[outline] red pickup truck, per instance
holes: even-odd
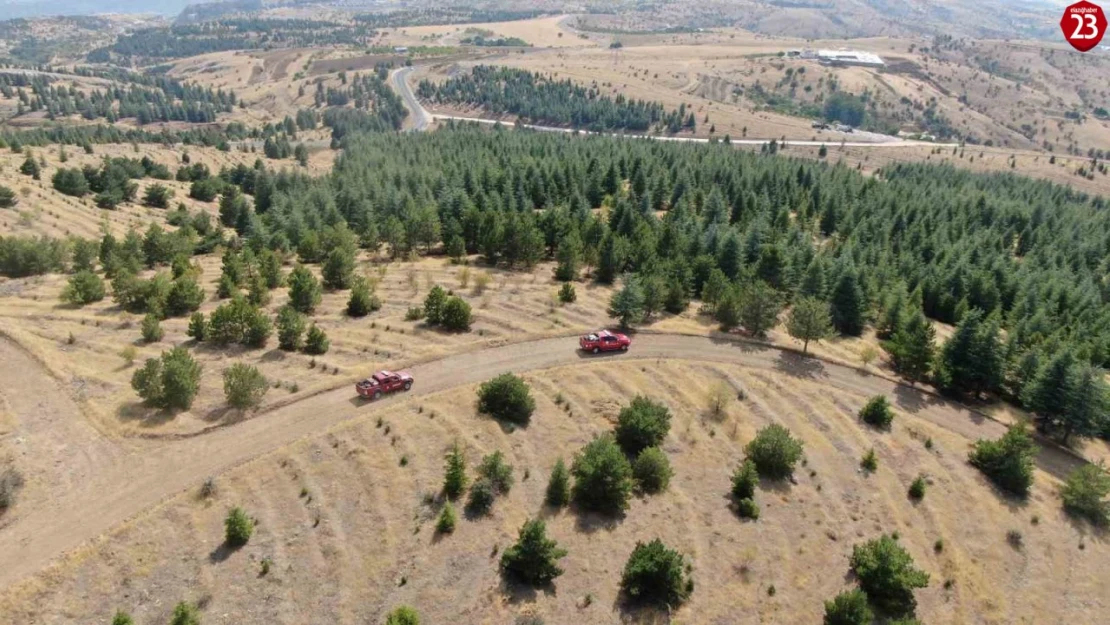
[[[355,384],[358,396],[378,400],[383,394],[401,390],[407,391],[411,389],[414,381],[411,374],[405,371],[399,372],[381,371]]]
[[[602,330],[597,332],[580,337],[579,343],[582,350],[591,352],[595,354],[605,351],[627,351],[631,342],[628,336],[623,334],[610,332],[606,330]]]

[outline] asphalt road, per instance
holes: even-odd
[[[426,110],[413,92],[407,80],[414,68],[406,67],[395,71],[391,75],[392,86],[401,96],[410,112],[410,119],[414,122],[410,130],[423,131],[428,130],[432,121],[447,120],[479,123],[492,125],[505,122],[490,119],[434,114]],[[831,146],[881,148],[898,148],[922,146],[955,148],[956,143],[938,143],[906,140],[900,138],[868,133],[869,136],[884,137],[883,141],[848,141],[841,138],[832,137],[824,141],[764,139],[729,139],[733,145],[763,145],[775,141],[784,146]],[[646,139],[672,142],[708,144],[710,140],[706,138],[690,137],[678,137],[629,133],[614,133],[596,132],[531,124],[521,124],[523,128],[544,132],[575,133],[589,135],[599,135],[637,139]]]
[[[410,112],[409,119],[412,124],[409,130],[420,131],[427,130],[432,121],[432,117],[419,102],[409,86],[407,80],[409,74],[413,71],[414,67],[406,67],[393,71],[390,77],[394,90],[400,94]]]

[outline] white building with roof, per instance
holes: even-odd
[[[873,53],[855,50],[845,50],[847,49],[833,50],[824,49],[817,51],[817,58],[820,63],[828,65],[852,65],[878,67],[885,66],[885,62],[877,55]]]

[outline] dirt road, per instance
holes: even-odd
[[[448,357],[412,368],[417,384],[408,395],[390,397],[370,405],[357,400],[350,388],[340,388],[196,438],[172,441],[132,441],[126,451],[111,457],[114,462],[90,464],[79,482],[50,495],[47,502],[28,501],[16,518],[0,534],[0,588],[38,571],[56,558],[185,489],[196,487],[203,479],[351,419],[384,411],[404,397],[429,394],[453,387],[477,383],[504,372],[525,372],[565,365],[591,358],[636,359],[677,359],[725,362],[807,378],[863,395],[888,394],[902,410],[973,439],[999,436],[1005,428],[962,407],[851,368],[804,357],[768,346],[730,340],[670,334],[651,334],[638,337],[631,353],[596,356],[579,353],[572,338],[554,338],[508,345]],[[6,397],[18,397],[30,383],[47,377],[30,359],[12,361],[4,357],[5,369],[14,367],[19,375],[0,375],[0,392]],[[1059,477],[1079,462],[1066,453],[1046,448],[1039,459],[1041,468]],[[60,400],[49,408],[60,423],[78,424],[82,418],[74,403]],[[53,461],[63,468],[81,443],[55,448]],[[62,390],[35,388],[37,397],[65,394]],[[35,417],[21,412],[22,420]]]

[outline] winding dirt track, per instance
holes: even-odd
[[[411,368],[417,383],[409,395],[389,397],[375,404],[362,404],[346,386],[309,398],[198,437],[179,440],[130,440],[120,444],[93,437],[79,410],[62,389],[43,387],[48,375],[34,360],[10,343],[0,340],[0,391],[14,408],[20,406],[12,400],[30,392],[41,398],[53,393],[63,396],[45,411],[26,406],[16,414],[30,428],[42,428],[47,418],[69,430],[82,431],[77,440],[38,451],[57,456],[38,461],[63,467],[83,444],[101,450],[93,456],[98,462],[85,463],[79,481],[47,494],[44,502],[27,501],[10,525],[0,530],[0,589],[38,571],[58,557],[210,476],[356,417],[387,410],[403,397],[419,396],[480,382],[507,371],[518,373],[572,364],[581,359],[661,359],[726,362],[810,379],[861,395],[888,394],[904,412],[940,425],[970,439],[1000,436],[1005,427],[960,406],[853,368],[802,357],[792,352],[746,342],[671,334],[652,334],[639,336],[631,353],[590,357],[577,351],[571,338],[555,338],[513,344],[448,357]],[[1044,448],[1039,459],[1040,468],[1054,475],[1063,476],[1081,461],[1060,450]]]

